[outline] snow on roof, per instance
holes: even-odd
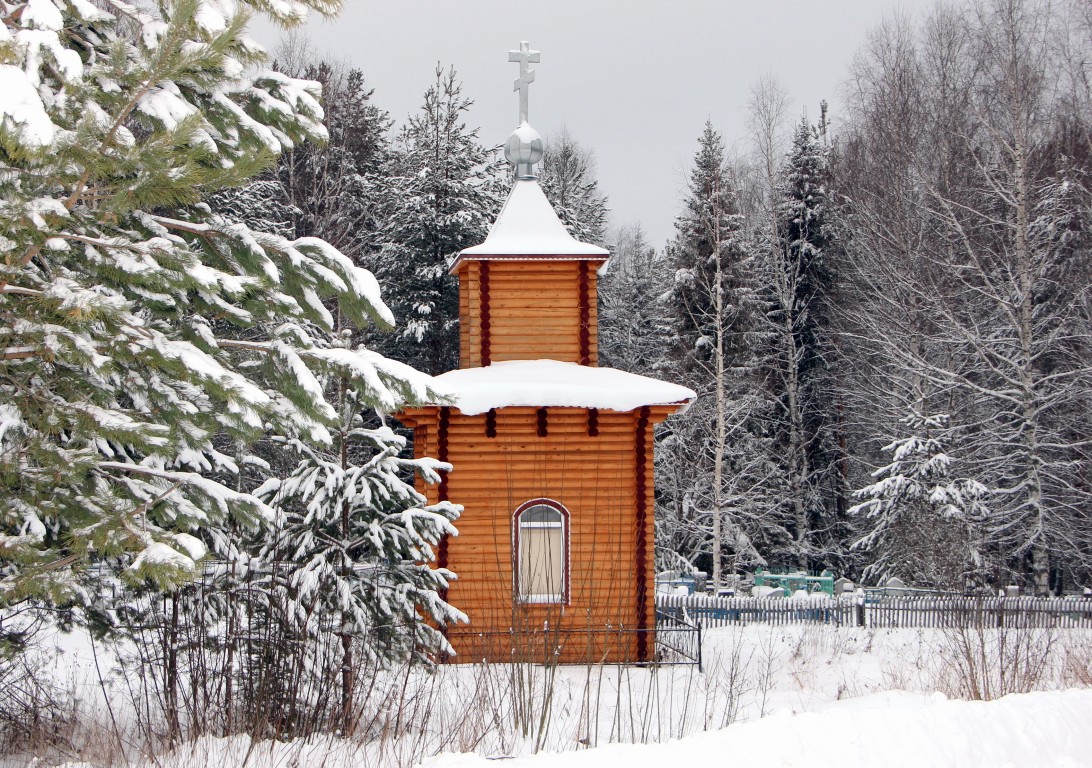
[[[527,256],[546,255],[581,256],[606,258],[610,254],[606,249],[578,241],[569,234],[535,179],[521,179],[516,181],[498,217],[484,242],[463,250],[460,254],[459,259],[469,256]]]
[[[435,377],[436,388],[450,395],[461,412],[468,415],[480,414],[495,408],[514,406],[596,408],[605,410],[628,411],[645,406],[675,404],[690,404],[697,396],[688,388],[654,379],[613,369],[584,366],[573,363],[543,359],[537,360],[495,362],[490,366],[454,370]]]

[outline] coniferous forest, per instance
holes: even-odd
[[[700,401],[658,433],[657,502],[658,567],[719,575],[757,568],[832,570],[872,584],[893,576],[915,585],[961,591],[1016,583],[1038,594],[1076,590],[1092,578],[1088,464],[1089,322],[1090,100],[1081,15],[1062,5],[1045,14],[1019,2],[979,8],[939,8],[917,20],[894,20],[872,30],[848,74],[846,115],[830,115],[824,102],[813,119],[788,114],[789,97],[771,77],[755,81],[747,107],[749,135],[725,137],[711,124],[699,127],[672,240],[650,244],[639,222],[610,226],[610,203],[598,188],[594,150],[567,133],[551,137],[540,170],[543,188],[574,237],[612,248],[612,259],[600,281],[601,365],[678,381],[698,391]],[[324,83],[330,143],[290,150],[259,180],[220,196],[258,226],[272,215],[248,196],[287,210],[280,218],[297,234],[325,236],[378,276],[400,329],[370,337],[371,347],[432,374],[457,366],[456,284],[445,268],[460,249],[481,241],[506,192],[508,170],[470,124],[457,73],[439,68],[416,113],[397,134],[359,71],[311,60],[296,73]],[[729,157],[725,141],[747,149]]]
[[[267,61],[243,35],[246,18],[231,5],[167,0],[150,9],[106,0],[0,0],[0,612],[0,658],[19,659],[42,622],[128,639],[171,739],[191,732],[284,736],[322,730],[352,733],[368,671],[408,658],[428,663],[449,648],[441,628],[464,617],[443,599],[450,573],[428,566],[442,537],[458,529],[459,499],[430,506],[413,481],[438,482],[446,464],[412,457],[411,437],[389,414],[432,397],[428,376],[458,367],[458,283],[447,271],[459,250],[483,242],[512,182],[496,138],[480,136],[457,71],[439,64],[413,115],[390,115],[362,72],[294,36]],[[671,240],[651,243],[640,222],[626,222],[600,189],[594,150],[566,131],[547,138],[540,183],[571,234],[613,252],[599,279],[599,364],[688,385],[699,399],[656,432],[656,570],[705,571],[715,586],[755,568],[829,570],[868,585],[896,576],[912,587],[991,594],[1011,583],[1040,596],[1092,588],[1092,14],[1082,2],[997,1],[937,7],[873,27],[847,73],[842,115],[819,103],[802,118],[774,77],[756,79],[749,94],[747,136],[726,136],[713,124],[698,125]],[[337,0],[240,1],[290,27],[309,9],[332,15]],[[0,686],[25,679],[9,664]]]

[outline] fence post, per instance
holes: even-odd
[[[862,627],[866,626],[865,601],[865,594],[863,588],[858,588],[856,594],[856,616],[857,626]]]
[[[696,622],[697,630],[697,660],[699,669],[699,673],[703,673],[702,642],[702,624],[700,620]]]

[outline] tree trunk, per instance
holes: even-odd
[[[171,604],[170,615],[164,636],[164,700],[169,742],[173,744],[180,738],[180,723],[178,697],[178,666],[177,662],[178,644],[178,606],[176,597],[172,595],[167,597]]]
[[[1039,438],[1038,383],[1035,368],[1036,346],[1034,318],[1035,312],[1034,300],[1036,269],[1029,241],[1030,222],[1029,218],[1028,151],[1023,118],[1025,109],[1021,92],[1015,87],[1010,111],[1014,132],[1014,140],[1012,148],[1015,219],[1014,244],[1020,299],[1019,309],[1020,371],[1022,410],[1021,432],[1025,452],[1023,464],[1026,506],[1031,510],[1029,543],[1031,547],[1034,587],[1037,595],[1044,596],[1049,593],[1049,552],[1045,541],[1046,523],[1043,518],[1042,480],[1040,473],[1041,453]],[[1014,83],[1017,73],[1016,61],[1010,63]]]
[[[716,426],[713,485],[712,562],[714,595],[719,594],[722,581],[722,529],[724,509],[724,460],[727,438],[725,391],[724,328],[724,279],[721,253],[720,210],[720,185],[715,183],[713,191],[713,255],[715,262],[714,306],[715,336],[714,364],[715,368]]]

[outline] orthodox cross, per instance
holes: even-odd
[[[513,91],[518,90],[520,94],[519,119],[521,124],[528,121],[528,96],[529,84],[535,80],[535,70],[530,68],[528,63],[540,63],[540,52],[531,50],[527,41],[522,41],[518,51],[509,51],[508,62],[518,62],[520,66],[520,75],[514,82]]]

